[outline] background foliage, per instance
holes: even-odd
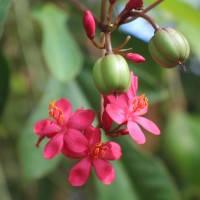
[[[63,0],[61,4],[57,1],[37,0],[0,0],[0,31],[1,35],[0,44],[1,48],[0,53],[0,192],[2,200],[18,200],[27,199],[31,200],[90,199],[108,200],[112,199],[119,200],[124,199],[131,200],[200,200],[200,115],[200,93],[198,85],[200,84],[200,47],[199,43],[200,27],[200,4],[198,0],[188,1],[174,0],[167,0],[148,13],[162,26],[169,25],[175,27],[187,37],[191,47],[191,53],[190,58],[186,64],[187,72],[182,72],[177,69],[166,70],[160,67],[150,57],[146,43],[133,35],[131,41],[127,46],[132,47],[134,51],[143,55],[146,59],[145,64],[135,65],[129,63],[130,67],[139,78],[139,93],[145,92],[150,101],[149,117],[158,124],[162,133],[158,138],[147,133],[147,144],[140,146],[136,145],[128,136],[116,140],[123,148],[123,156],[121,160],[114,163],[117,175],[114,184],[107,186],[103,185],[96,177],[92,177],[82,188],[74,188],[68,184],[67,175],[74,162],[61,156],[49,161],[44,160],[42,153],[43,149],[42,144],[39,149],[35,147],[37,137],[33,132],[33,126],[36,121],[48,116],[48,103],[61,97],[66,97],[72,102],[74,110],[80,107],[91,108],[98,112],[99,102],[99,95],[95,89],[90,75],[94,61],[101,56],[101,52],[95,49],[85,35],[82,24],[82,13],[74,7],[71,0]],[[99,16],[100,1],[81,0],[95,15]],[[113,46],[117,46],[125,39],[126,35],[123,30],[119,30],[112,37]],[[145,7],[155,1],[149,0],[144,0]],[[123,0],[117,3],[119,8],[127,1]]]

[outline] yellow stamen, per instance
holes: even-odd
[[[91,150],[91,154],[92,158],[96,160],[97,159],[98,159],[99,155],[100,153],[103,158],[105,155],[105,150],[106,152],[109,148],[106,146],[102,146],[106,143],[104,142],[99,142],[101,143],[96,143],[95,147]]]
[[[55,105],[57,101],[58,100],[55,100],[51,102],[48,107],[49,111],[49,115],[55,119],[57,123],[61,125],[63,123],[64,119],[64,115],[63,110]]]
[[[132,105],[133,103],[133,111],[134,111],[138,110],[140,113],[141,109],[145,108],[145,106],[148,106],[148,98],[144,96],[146,95],[144,94],[143,94],[139,96],[133,101]]]

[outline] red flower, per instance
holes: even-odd
[[[126,124],[127,126],[127,130],[123,130],[126,132],[128,131],[131,136],[137,143],[141,144],[145,143],[146,139],[144,134],[139,126],[139,125],[143,127],[143,128],[156,135],[160,135],[160,131],[158,127],[150,120],[141,116],[147,113],[148,109],[148,101],[147,97],[143,94],[139,96],[136,96],[137,88],[137,77],[135,77],[132,72],[131,74],[132,82],[129,91],[117,97],[113,96],[114,95],[108,96],[108,98],[110,102],[106,107],[106,111],[108,114],[116,123],[121,124]]]
[[[62,98],[59,100],[53,101],[53,102],[49,104],[49,114],[53,119],[54,120],[48,119],[44,119],[37,122],[34,126],[34,132],[39,135],[39,138],[37,142],[36,146],[39,146],[39,143],[46,137],[50,139],[50,140],[46,145],[44,149],[44,156],[46,159],[50,159],[54,157],[60,153],[64,146],[69,146],[70,149],[73,150],[73,146],[71,146],[71,141],[76,141],[76,139],[83,135],[81,131],[85,130],[90,126],[94,119],[94,112],[91,110],[87,110],[79,109],[74,113],[72,113],[72,108],[70,102],[65,99],[66,98]]]
[[[111,184],[114,180],[115,176],[115,172],[111,164],[106,160],[118,160],[121,156],[121,147],[117,143],[113,142],[101,142],[101,134],[100,130],[96,128],[90,127],[85,132],[76,142],[72,143],[74,146],[74,152],[67,148],[63,148],[63,154],[71,158],[81,158],[83,159],[70,169],[69,182],[74,186],[82,186],[88,179],[90,175],[92,167],[93,166],[96,174],[99,179],[105,184]]]

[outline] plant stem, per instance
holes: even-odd
[[[114,4],[110,4],[109,6],[107,18],[109,26],[111,23],[111,19],[112,13],[114,6]]]
[[[91,40],[94,46],[100,49],[104,49],[106,47],[102,46],[101,45],[101,44],[96,43],[94,39]]]
[[[158,5],[165,0],[158,0],[152,4],[142,11],[144,13],[146,13]]]
[[[155,31],[159,29],[160,28],[158,24],[150,17],[144,13],[143,12],[139,12],[133,11],[134,12],[130,12],[129,16],[133,16],[133,18],[130,18],[134,20],[139,17],[140,17],[148,21],[152,26],[155,30]]]
[[[125,46],[131,38],[131,36],[127,36],[125,40],[122,44],[115,48],[113,50],[117,51]]]
[[[124,11],[118,16],[120,16],[120,20],[118,20],[117,26],[121,25],[122,24],[128,23],[138,18],[140,16],[135,16],[130,19],[128,19],[130,16],[128,11],[128,13]],[[157,1],[153,3],[141,12],[139,13],[146,13],[152,9],[157,6],[162,2],[165,0],[157,0]]]
[[[106,32],[105,35],[105,41],[106,55],[111,54],[113,53],[112,49],[111,38],[111,32]]]
[[[104,23],[106,14],[106,10],[107,0],[101,0],[101,13],[100,20],[102,24]]]

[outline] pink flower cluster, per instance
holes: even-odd
[[[127,134],[129,133],[132,138],[139,144],[144,144],[146,141],[145,136],[140,127],[141,126],[148,131],[156,135],[160,134],[159,128],[150,120],[146,118],[141,116],[147,113],[148,109],[148,98],[143,94],[137,97],[136,93],[138,88],[138,78],[131,73],[131,84],[130,88],[127,92],[122,95],[118,96],[111,95],[103,97],[105,102],[103,115],[102,116],[102,123],[106,130],[106,133],[111,136],[116,136]],[[112,125],[113,121],[119,125],[115,129],[111,130],[110,129]]]
[[[143,95],[138,96],[136,95],[138,83],[138,78],[131,73],[132,82],[129,91],[119,96],[110,95],[102,97],[103,101],[102,108],[102,113],[99,117],[99,125],[95,129],[92,125],[95,115],[92,110],[77,109],[73,114],[71,104],[67,99],[62,98],[49,104],[49,114],[52,119],[44,119],[37,122],[34,127],[34,131],[39,137],[36,146],[39,146],[40,142],[45,138],[48,138],[49,140],[44,149],[44,155],[45,159],[52,159],[60,153],[72,159],[81,159],[70,171],[69,176],[69,182],[74,186],[81,186],[87,181],[90,175],[92,166],[98,178],[105,184],[110,184],[114,181],[115,175],[114,167],[106,160],[118,160],[122,154],[120,145],[112,141],[104,142],[101,141],[101,135],[103,131],[108,135],[114,137],[128,134],[139,144],[143,144],[145,141],[145,137],[140,127],[140,126],[152,133],[156,135],[160,134],[159,128],[151,121],[141,116],[148,112],[148,99]],[[118,125],[114,128],[111,128],[114,123]]]

